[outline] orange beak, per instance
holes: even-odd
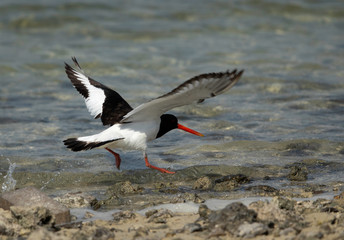
[[[186,127],[180,124],[178,124],[178,129],[180,129],[195,135],[203,137],[204,135],[196,131]]]

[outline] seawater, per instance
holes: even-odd
[[[206,137],[200,138],[176,130],[149,144],[148,156],[152,164],[179,169],[196,165],[214,165],[221,164],[247,166],[266,165],[284,165],[312,158],[343,164],[344,154],[343,134],[344,126],[344,69],[344,34],[344,5],[339,1],[312,2],[308,1],[173,1],[169,2],[152,0],[128,2],[106,1],[77,1],[1,1],[0,6],[0,83],[0,166],[4,176],[10,167],[8,159],[16,166],[15,171],[40,173],[45,172],[89,172],[100,174],[104,171],[116,171],[114,156],[102,150],[74,153],[65,148],[62,142],[66,138],[94,134],[104,129],[100,121],[92,119],[85,106],[82,98],[72,86],[64,71],[64,62],[71,63],[70,57],[75,55],[88,75],[118,91],[133,107],[167,92],[191,77],[203,73],[245,68],[245,73],[237,85],[227,93],[199,104],[182,107],[171,111],[179,118],[181,123],[203,133]],[[122,157],[122,169],[145,169],[141,152],[119,152]],[[314,182],[336,181],[344,174],[342,168],[311,177]],[[52,179],[46,179],[42,183],[43,189]]]

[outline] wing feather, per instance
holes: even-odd
[[[148,102],[140,105],[136,108],[124,116],[121,122],[145,121],[145,120],[159,117],[164,113],[176,107],[190,104],[196,101],[201,102],[208,98],[214,97],[227,91],[238,81],[243,73],[243,70],[237,72],[237,70],[223,72],[203,74],[193,77],[177,87],[170,92]]]
[[[78,69],[78,71],[69,65],[70,64],[65,63],[65,70],[68,77],[71,81],[73,85],[79,93],[83,96],[88,110],[93,117],[97,118],[101,118],[103,125],[112,125],[121,121],[124,115],[125,115],[133,109],[117,92],[102,84],[85,75],[75,57],[72,58],[72,59]]]

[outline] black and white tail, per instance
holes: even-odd
[[[84,141],[79,138],[70,138],[63,141],[67,148],[69,148],[73,151],[78,151],[89,150],[91,149],[100,147],[112,142],[123,139],[123,138],[118,139],[114,139],[100,142],[92,142]]]

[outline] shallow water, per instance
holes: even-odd
[[[87,1],[72,3],[68,1],[49,2],[48,1],[1,1],[0,6],[0,77],[0,166],[4,177],[9,167],[8,159],[16,165],[15,172],[53,172],[56,176],[64,172],[90,172],[100,174],[104,171],[117,171],[113,156],[102,150],[75,153],[67,150],[61,141],[68,137],[94,134],[104,129],[99,120],[93,120],[87,111],[81,96],[75,91],[64,72],[64,62],[71,62],[70,57],[75,55],[86,72],[95,79],[115,89],[134,107],[147,100],[162,95],[189,78],[201,73],[223,71],[236,68],[246,70],[239,83],[227,93],[199,104],[176,109],[171,112],[179,117],[181,123],[205,134],[202,139],[176,130],[149,144],[148,155],[152,164],[179,169],[196,165],[217,165],[221,164],[253,167],[259,165],[284,165],[312,158],[343,164],[344,154],[343,134],[344,92],[344,43],[344,4],[337,1],[318,2],[306,1],[289,2],[281,1],[240,1],[229,3],[225,1],[136,1],[132,3],[112,1]],[[122,157],[122,169],[144,169],[145,165],[140,152],[120,153]],[[344,174],[343,168],[312,175],[311,181],[322,183],[341,179]]]

